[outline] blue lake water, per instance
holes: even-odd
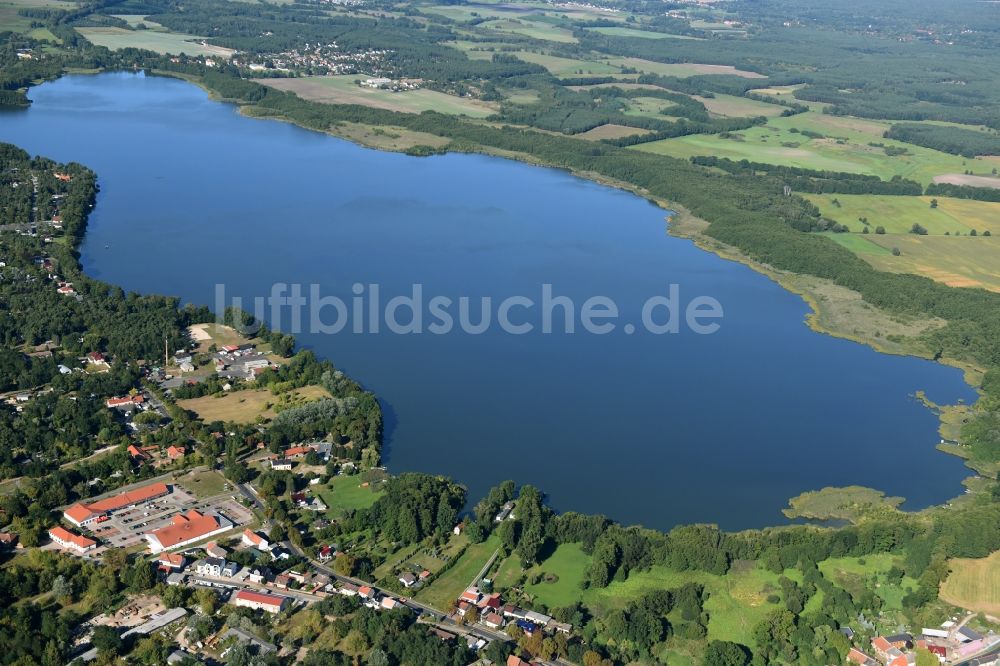
[[[387,420],[386,462],[391,471],[417,470],[450,475],[468,486],[473,500],[507,477],[540,486],[556,509],[604,513],[618,520],[666,529],[680,522],[714,522],[730,529],[780,524],[788,497],[822,486],[860,484],[907,497],[909,509],[937,503],[959,494],[965,470],[959,460],[935,451],[937,419],[912,396],[919,389],[939,403],[976,398],[957,370],[923,360],[878,354],[867,347],[814,333],[805,326],[806,304],[765,277],[665,234],[664,211],[633,195],[550,170],[485,156],[452,154],[424,159],[380,152],[279,122],[248,119],[184,81],[130,74],[67,77],[32,89],[30,109],[0,115],[0,139],[58,160],[82,162],[98,172],[101,191],[81,253],[87,273],[130,290],[176,295],[187,301],[214,306],[217,283],[230,295],[265,296],[275,282],[313,284],[351,305],[353,284],[378,284],[383,302],[422,283],[424,296],[473,297],[472,320],[478,321],[479,297],[525,296],[540,303],[543,283],[577,303],[577,333],[564,334],[561,310],[555,310],[555,334],[510,335],[493,326],[483,334],[399,335],[391,333],[299,333],[298,340],[375,390],[385,403]],[[725,310],[718,333],[625,334],[624,323],[638,323],[645,299],[666,293],[676,283],[683,306],[696,296],[713,296]],[[595,294],[612,298],[621,312],[615,331],[604,336],[580,332],[579,307]],[[541,316],[515,307],[509,317],[517,323]]]

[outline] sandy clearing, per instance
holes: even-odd
[[[944,184],[951,184],[963,186],[967,186],[993,188],[1000,188],[1000,178],[959,174],[942,174],[933,178],[933,183]]]

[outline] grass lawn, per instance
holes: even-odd
[[[563,544],[558,546],[549,558],[528,572],[529,577],[538,572],[543,573],[543,580],[537,584],[525,586],[525,591],[550,609],[568,606],[580,598],[582,592],[581,587],[590,558],[580,548],[579,544]],[[515,565],[519,571],[520,568],[514,557]]]
[[[496,106],[476,99],[460,97],[426,89],[397,92],[360,87],[355,80],[369,78],[363,75],[338,75],[260,80],[263,84],[281,90],[292,92],[307,100],[333,104],[354,104],[408,113],[418,113],[428,110],[434,110],[442,113],[482,118],[496,113]]]
[[[205,38],[190,35],[152,30],[129,30],[111,27],[81,27],[76,30],[89,41],[94,44],[116,50],[130,47],[150,50],[162,54],[200,56],[214,56],[229,58],[234,53],[233,49],[198,43]]]
[[[677,572],[658,565],[645,572],[633,572],[626,581],[613,583],[606,588],[582,591],[582,597],[587,605],[600,611],[623,606],[652,589],[674,589],[690,582],[702,583],[711,592],[705,608],[710,613],[709,640],[730,640],[752,646],[752,628],[770,612],[783,606],[767,602],[767,597],[772,594],[779,594],[778,575],[758,568],[751,563],[738,563],[725,577],[698,571]]]
[[[945,602],[971,610],[993,614],[1000,614],[1000,550],[985,558],[979,559],[954,559],[949,561],[951,572],[940,588],[939,596]]]
[[[888,124],[859,119],[830,116],[812,111],[795,116],[773,118],[765,125],[733,133],[734,138],[723,138],[718,135],[694,135],[643,144],[634,149],[686,158],[697,155],[714,155],[731,159],[815,169],[875,175],[887,180],[896,175],[928,185],[939,174],[961,172],[968,169],[980,174],[990,173],[995,164],[994,158],[978,158],[970,160],[957,156],[881,138]],[[887,156],[884,149],[871,143],[907,148],[908,155]],[[821,134],[823,138],[811,138],[802,134],[802,130]]]
[[[210,470],[190,473],[177,479],[177,483],[200,499],[210,497],[221,494],[225,491],[226,480],[220,473]]]
[[[356,475],[334,476],[327,485],[315,488],[316,492],[328,507],[328,515],[333,518],[340,517],[345,511],[362,509],[370,507],[380,495],[379,485],[363,487],[361,477]]]
[[[184,409],[194,411],[204,422],[223,421],[247,424],[256,422],[258,418],[271,419],[277,414],[275,407],[281,405],[289,406],[329,397],[329,393],[324,388],[317,386],[307,386],[277,396],[267,389],[252,389],[205,396],[192,399],[178,400],[177,404]]]
[[[596,27],[587,29],[600,34],[611,36],[631,38],[658,39],[666,39],[670,38],[677,39],[696,40],[701,38],[687,35],[678,35],[637,29],[624,27]]]
[[[560,28],[543,22],[509,18],[480,23],[478,27],[505,32],[514,33],[535,39],[564,43],[578,43],[576,39],[568,29]]]
[[[866,589],[874,589],[884,602],[884,608],[891,610],[900,610],[902,606],[901,600],[907,592],[907,588],[916,588],[916,580],[905,576],[899,585],[891,585],[884,579],[884,575],[893,565],[900,566],[900,558],[890,554],[876,554],[859,558],[851,557],[826,559],[817,565],[824,576],[853,594],[857,594]],[[869,582],[873,578],[878,580],[877,587]]]
[[[467,549],[453,566],[416,595],[417,600],[443,610],[449,609],[452,603],[468,586],[500,545],[499,537],[492,535],[482,543],[470,545]]]

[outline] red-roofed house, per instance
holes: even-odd
[[[872,640],[872,647],[878,656],[884,660],[889,652],[893,647],[893,646],[885,637],[879,636]]]
[[[530,662],[525,661],[518,656],[513,654],[508,656],[508,658],[506,662],[507,666],[531,666]]]
[[[358,595],[364,598],[368,599],[373,597],[374,592],[372,588],[368,586],[360,586],[358,589]]]
[[[105,513],[96,511],[81,503],[77,503],[63,511],[63,517],[69,522],[79,527],[83,527],[95,522],[105,514]]]
[[[847,661],[853,663],[857,664],[860,666],[871,666],[877,663],[873,658],[855,648],[851,648],[847,656]]]
[[[57,526],[49,530],[49,535],[52,541],[64,548],[74,550],[81,554],[92,550],[96,547],[97,543],[93,540],[74,533],[60,526]]]
[[[499,609],[502,605],[500,597],[500,593],[493,593],[482,598],[477,605],[481,608]]]
[[[289,597],[259,592],[247,589],[237,591],[233,598],[235,605],[239,607],[245,607],[257,610],[262,610],[275,614],[281,612],[291,601]]]
[[[170,460],[177,460],[181,459],[185,456],[186,452],[184,448],[172,445],[168,447],[166,452],[167,456]]]
[[[177,571],[183,569],[186,563],[186,560],[184,556],[180,554],[166,553],[161,553],[158,558],[158,565],[161,570],[168,571]]]
[[[134,396],[114,397],[108,399],[106,402],[106,407],[111,408],[130,407],[142,403],[143,399],[141,395]]]
[[[173,516],[169,525],[150,532],[144,535],[149,544],[151,552],[157,553],[182,547],[208,537],[225,531],[231,528],[232,524],[227,520],[221,520],[215,516],[201,514],[195,510],[191,510],[186,514],[178,514]]]
[[[478,589],[474,587],[472,587],[465,590],[460,596],[460,600],[475,604],[479,602],[481,595]]]
[[[482,623],[491,628],[498,629],[504,626],[504,619],[498,613],[487,613],[482,619]]]
[[[284,458],[293,458],[300,457],[304,456],[310,452],[313,451],[312,447],[306,446],[299,446],[295,447],[292,447],[284,451]]]
[[[104,355],[100,352],[96,351],[92,351],[86,355],[87,362],[91,364],[100,366],[109,367],[109,364]]]
[[[129,445],[127,449],[127,453],[133,461],[140,461],[144,460],[148,458],[147,454],[134,445]]]
[[[269,541],[250,529],[245,529],[242,535],[241,539],[243,543],[249,546],[254,547],[262,551],[267,551],[269,548]]]

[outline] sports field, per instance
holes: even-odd
[[[281,90],[295,93],[304,99],[331,104],[354,104],[407,113],[418,113],[429,110],[450,114],[481,118],[491,115],[496,111],[495,105],[475,99],[459,97],[428,89],[420,89],[397,92],[363,87],[354,82],[368,78],[362,75],[341,75],[337,76],[314,76],[260,80],[263,84]]]
[[[129,48],[146,49],[157,53],[175,55],[184,54],[192,56],[213,56],[228,58],[235,52],[231,49],[200,43],[204,38],[190,35],[152,30],[130,30],[112,27],[81,27],[76,30],[91,43],[114,50]]]

